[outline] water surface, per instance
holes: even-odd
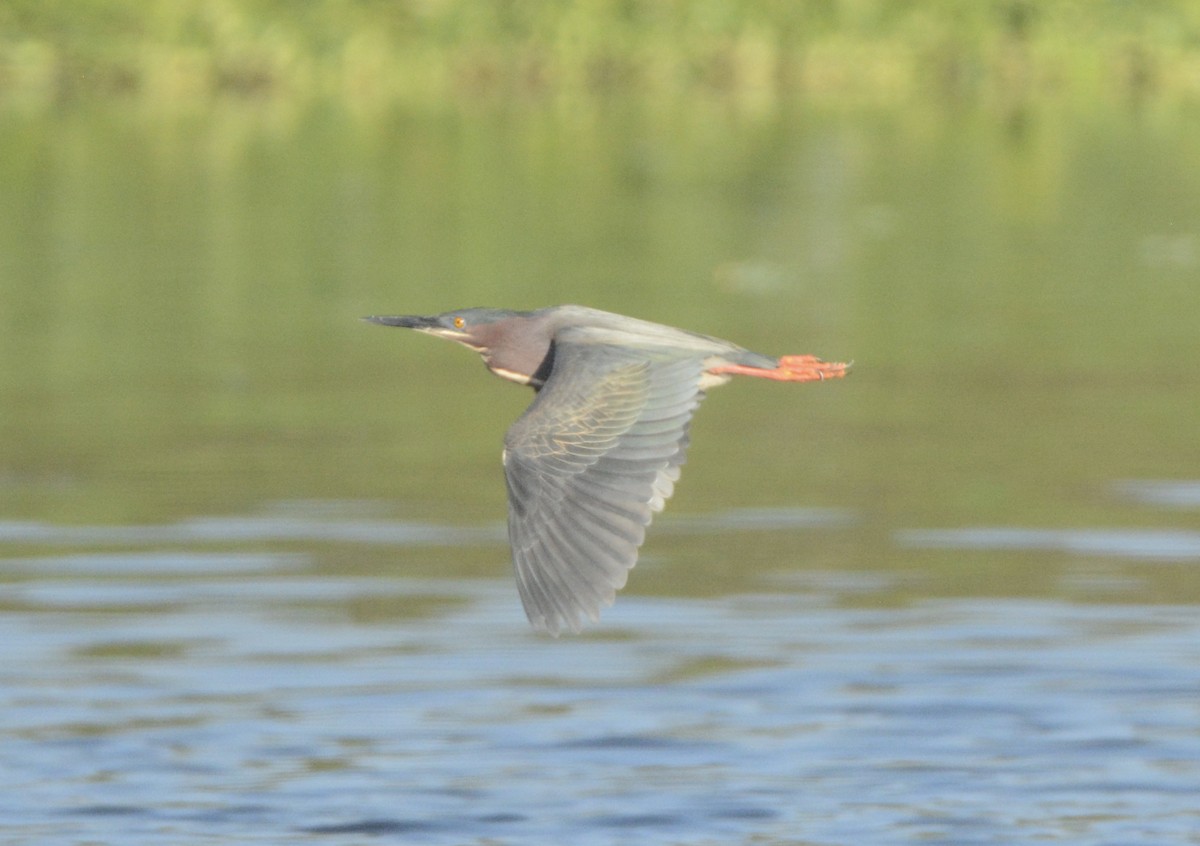
[[[10,843],[504,843],[1197,843],[1200,764],[1199,284],[1200,184],[1194,117],[1109,103],[1060,110],[1038,102],[840,111],[798,108],[748,112],[716,99],[664,105],[617,97],[605,104],[483,103],[364,119],[330,109],[282,117],[231,103],[166,126],[112,106],[0,122],[0,833]],[[731,384],[704,401],[682,482],[617,604],[581,637],[550,640],[527,629],[508,571],[499,444],[529,394],[488,376],[469,352],[357,321],[363,313],[440,311],[465,304],[529,307],[575,301],[674,323],[769,351],[856,360],[851,379],[822,385]]]

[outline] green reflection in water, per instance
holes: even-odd
[[[744,111],[710,98],[664,104],[618,98],[579,105],[495,104],[357,119],[334,107],[313,108],[282,127],[244,103],[164,125],[121,106],[7,120],[0,128],[0,408],[0,505],[8,517],[83,523],[146,523],[255,511],[283,501],[375,502],[394,517],[474,526],[503,520],[500,437],[530,396],[488,376],[471,356],[446,344],[358,323],[363,313],[436,311],[475,303],[524,308],[572,300],[723,336],[764,351],[856,359],[852,379],[818,387],[735,383],[706,401],[672,514],[706,514],[732,507],[816,505],[848,508],[860,517],[853,528],[650,540],[639,590],[709,592],[752,585],[747,574],[787,568],[918,571],[953,593],[1061,592],[1061,575],[1013,556],[895,551],[890,534],[898,528],[971,525],[1178,525],[1178,515],[1135,506],[1111,494],[1120,479],[1198,477],[1200,382],[1200,162],[1194,117],[1029,104],[1009,110]],[[376,572],[497,573],[503,549],[329,552],[318,567],[346,557]],[[1138,572],[1147,581],[1193,596],[1187,577]]]

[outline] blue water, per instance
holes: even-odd
[[[7,561],[0,671],[0,841],[15,843],[187,844],[211,842],[291,843],[576,844],[1199,843],[1200,828],[1200,622],[1193,607],[1013,599],[920,599],[873,608],[856,599],[871,593],[902,594],[889,574],[818,573],[715,599],[652,598],[630,589],[585,636],[553,640],[528,631],[508,579],[333,577],[312,571],[305,551],[258,551],[233,531],[226,550],[152,547],[181,541],[181,527],[151,527],[143,550],[57,553],[49,546]],[[733,525],[822,522],[796,513],[722,518]],[[898,536],[898,545],[922,540],[916,530]],[[463,543],[481,543],[482,529],[463,534]]]

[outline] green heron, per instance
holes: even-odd
[[[471,308],[430,316],[371,316],[363,319],[378,324],[412,329],[458,342],[480,354],[491,373],[535,389],[537,397],[506,433],[503,456],[509,503],[508,531],[517,583],[525,611],[533,627],[557,636],[563,629],[579,632],[583,616],[594,621],[625,584],[654,513],[662,510],[679,477],[689,440],[688,425],[705,392],[738,374],[800,383],[844,376],[848,366],[807,356],[769,357],[717,338],[581,306],[567,305],[529,311]]]

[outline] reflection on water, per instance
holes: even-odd
[[[361,520],[309,520],[301,517],[264,515],[260,516],[196,518],[165,526],[55,526],[43,523],[0,521],[0,542],[56,545],[108,545],[131,546],[168,543],[251,541],[331,541],[408,546],[413,545],[449,545],[502,542],[506,533],[502,526],[490,528],[447,527],[397,521]]]
[[[196,842],[217,837],[286,844],[304,835],[347,844],[369,835],[421,843],[684,842],[995,843],[1033,840],[1189,843],[1198,823],[1194,791],[1200,771],[1196,689],[1200,689],[1200,625],[1190,607],[1082,606],[1046,601],[928,601],[897,609],[839,608],[817,573],[806,589],[690,601],[626,596],[593,636],[555,641],[533,635],[516,618],[512,585],[498,581],[310,577],[291,560],[243,555],[210,563],[181,582],[177,556],[115,572],[107,556],[73,558],[68,580],[57,557],[8,595],[0,623],[5,752],[0,771],[0,811],[13,838],[118,843]],[[355,608],[376,601],[400,609],[378,623],[356,617]]]
[[[336,519],[287,513],[194,518],[167,526],[65,526],[27,521],[0,521],[0,544],[118,546],[213,542],[218,543],[260,541],[321,541],[399,546],[424,546],[493,545],[506,542],[508,532],[502,523],[489,527],[443,526],[392,520]],[[711,515],[659,518],[653,530],[656,535],[741,529],[750,530],[844,527],[854,524],[855,517],[843,508],[782,508],[732,509]]]
[[[403,577],[418,561],[481,546],[495,569],[505,557],[500,528],[451,527],[384,519],[382,502],[278,502],[254,514],[125,527],[9,522],[0,536],[6,554],[0,635],[7,647],[0,668],[0,813],[17,839],[130,844],[253,838],[257,843],[358,842],[364,837],[433,844],[561,842],[1008,843],[1039,839],[1188,843],[1200,822],[1193,797],[1200,772],[1200,622],[1193,605],[1145,604],[1140,581],[1110,574],[1101,606],[1047,599],[920,599],[904,571],[825,569],[819,564],[861,533],[879,534],[869,515],[838,508],[737,509],[661,520],[660,539],[617,604],[587,636],[552,640],[528,630],[509,579]],[[871,551],[880,562],[918,550],[1073,552],[1133,562],[1186,533],[904,529]],[[812,560],[729,581],[715,598],[650,597],[641,586],[805,548]],[[401,569],[340,572],[377,549]],[[1067,573],[1058,589],[1094,597],[1097,581]]]
[[[1171,481],[1165,480],[1131,480],[1118,483],[1115,488],[1119,494],[1132,500],[1150,505],[1185,509],[1192,508],[1200,508],[1200,481],[1190,480]]]
[[[1200,532],[1176,530],[1126,530],[1106,529],[1084,530],[1058,530],[1007,528],[969,528],[945,530],[909,530],[898,533],[898,541],[905,546],[929,549],[1032,550],[1065,552],[1079,555],[1110,556],[1135,559],[1200,560]]]
[[[1195,843],[1200,757],[1200,543],[1196,522],[1200,404],[1200,287],[1194,282],[1200,197],[1196,116],[1155,106],[923,103],[859,112],[812,108],[745,110],[715,97],[651,103],[615,96],[602,102],[489,103],[359,119],[333,106],[266,129],[251,109],[221,109],[169,126],[124,113],[73,108],[0,120],[0,798],[6,835],[18,841],[135,844],[230,842],[595,843]],[[704,401],[681,482],[618,603],[584,637],[550,640],[530,633],[508,571],[499,444],[530,395],[488,376],[470,353],[361,325],[364,313],[432,313],[466,305],[533,307],[575,301],[718,335],[763,351],[857,360],[851,378],[820,386],[733,384]]]

